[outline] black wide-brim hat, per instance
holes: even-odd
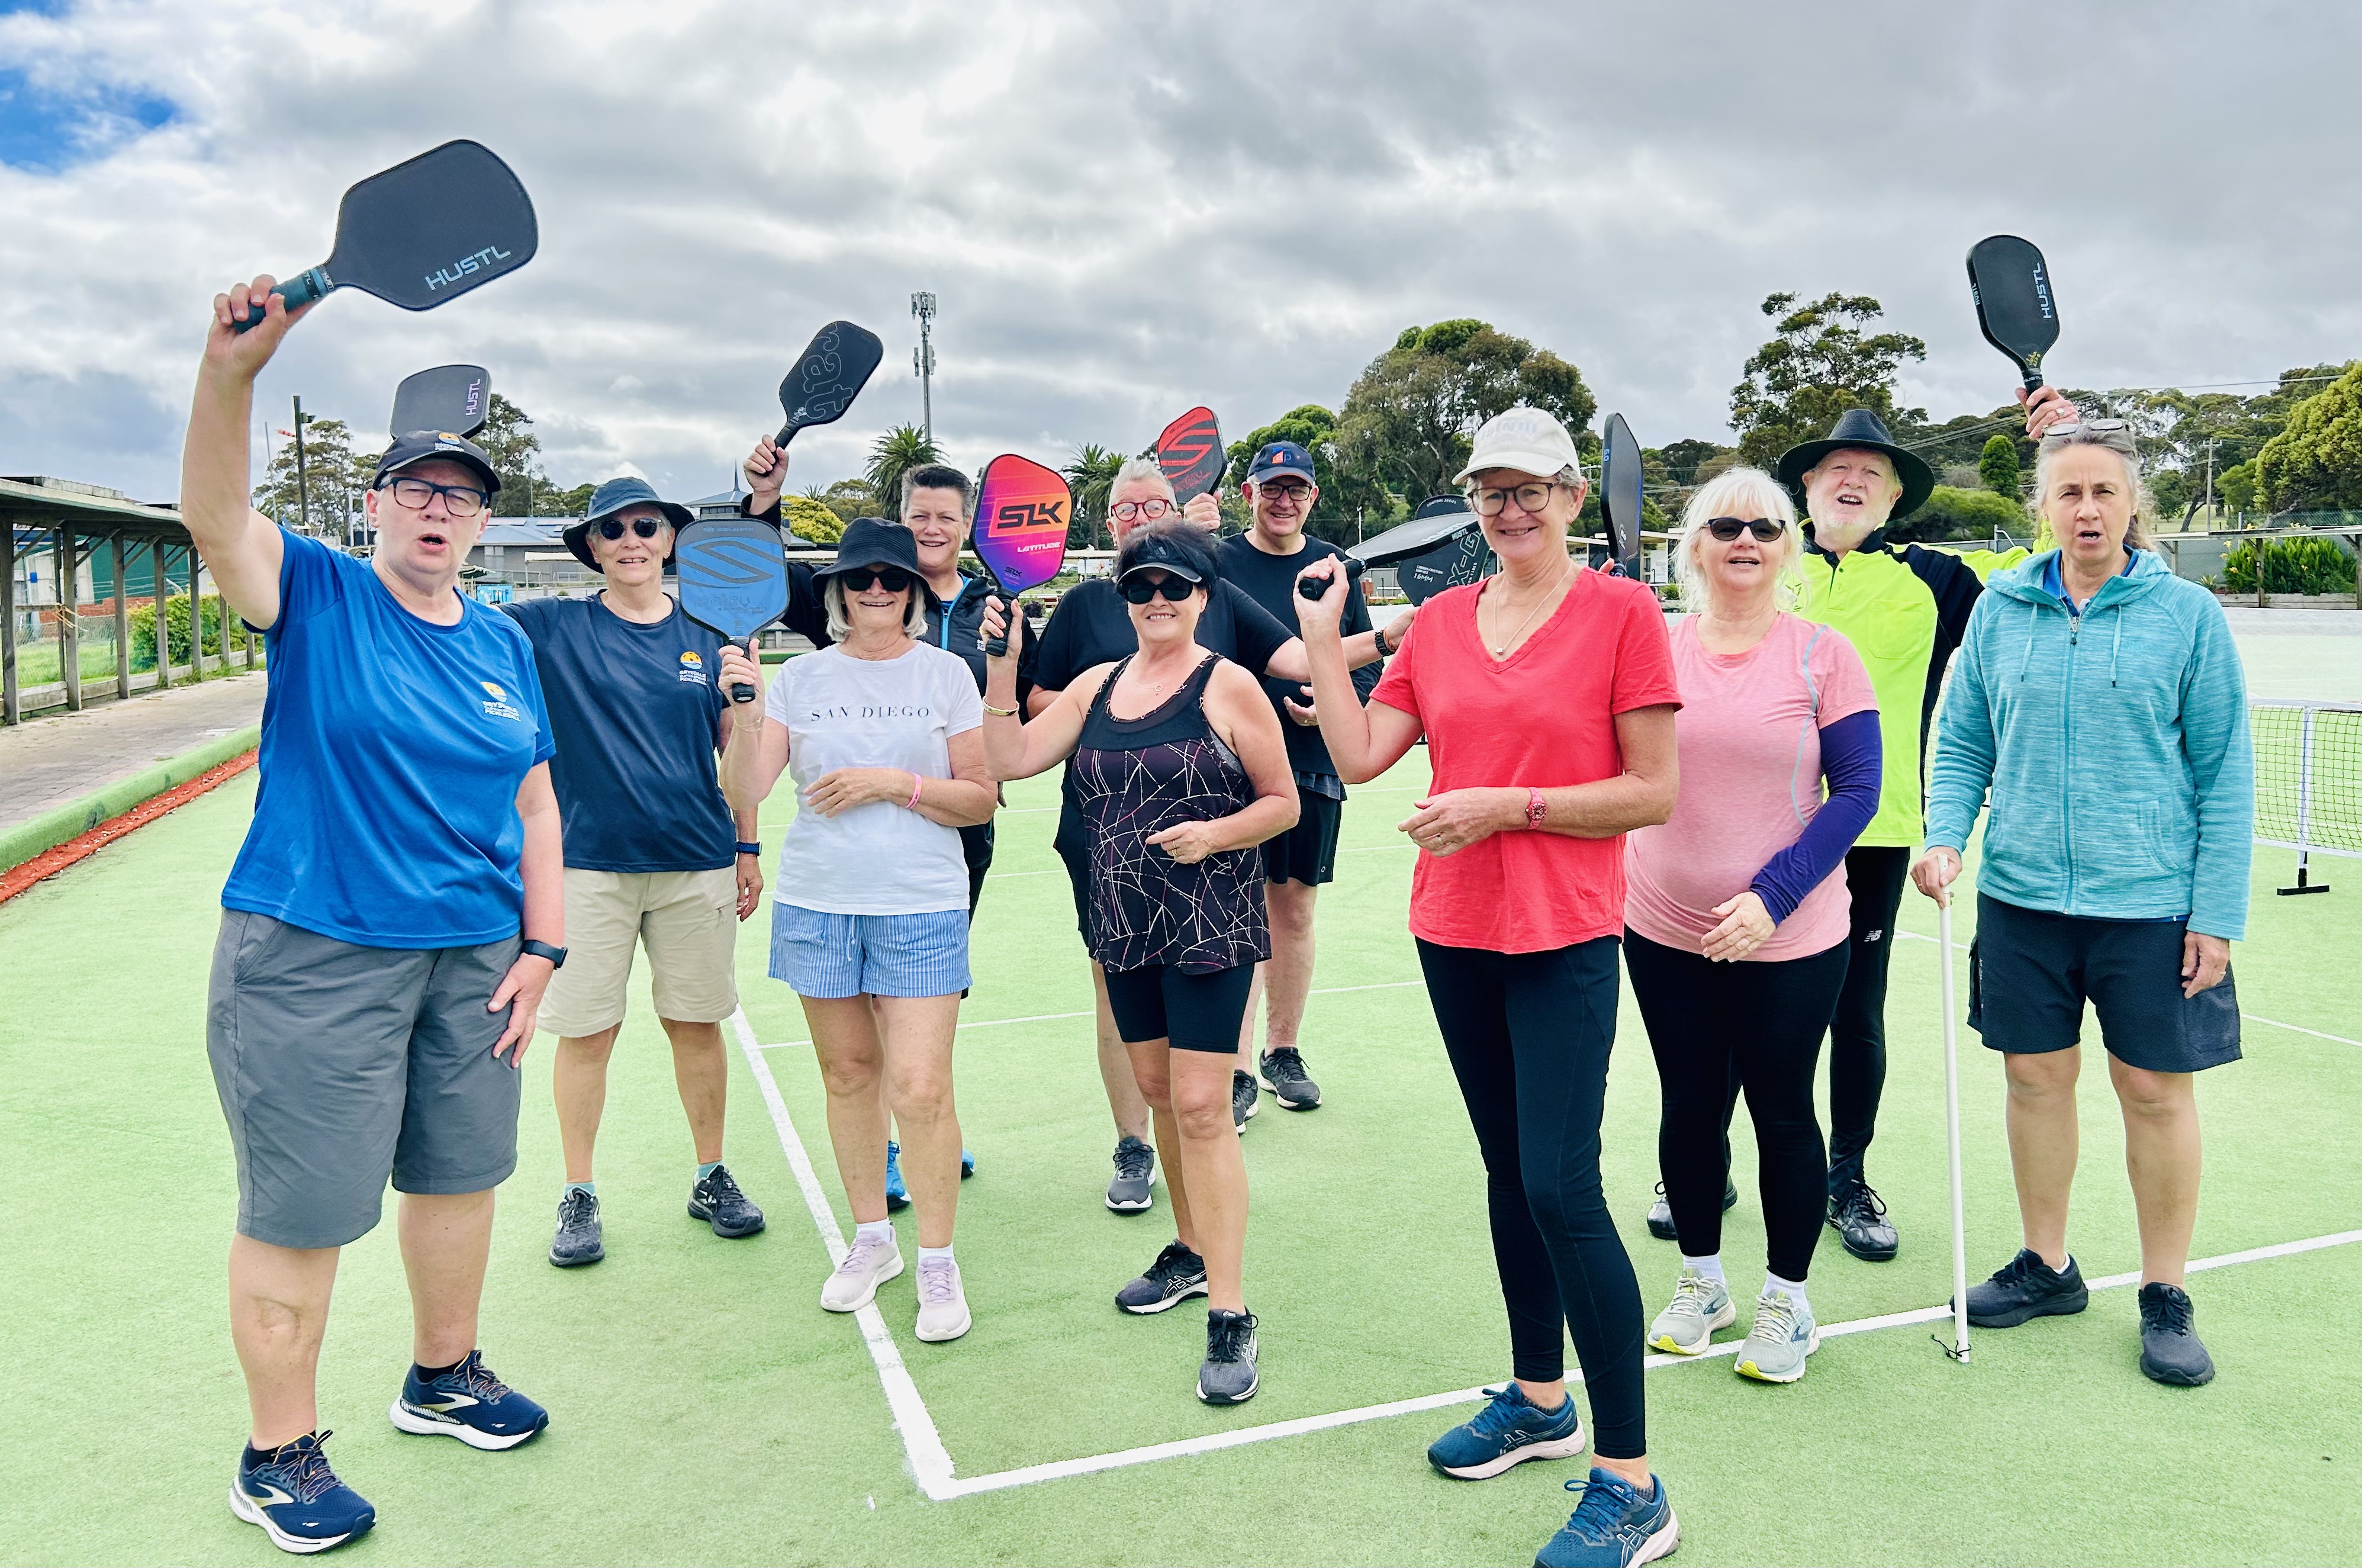
[[[677,533],[695,519],[686,507],[678,503],[664,502],[646,480],[628,476],[603,482],[593,493],[584,519],[565,528],[560,538],[569,551],[586,567],[595,572],[603,571],[588,544],[589,528],[602,519],[635,504],[656,505]]]
[[[1849,448],[1877,451],[1890,458],[1904,489],[1889,516],[1890,522],[1905,518],[1927,501],[1937,481],[1933,471],[1923,458],[1894,443],[1890,431],[1872,410],[1855,407],[1840,416],[1827,437],[1794,446],[1778,459],[1777,477],[1804,510],[1803,477],[1832,451]]]
[[[940,599],[920,568],[914,534],[907,525],[877,518],[863,518],[849,524],[840,540],[835,559],[812,573],[816,582],[859,569],[899,568],[912,576],[930,605],[940,605]]]

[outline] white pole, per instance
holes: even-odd
[[[1952,913],[1948,888],[1938,907],[1940,980],[1953,1252],[1955,1358],[1964,1365],[1969,1361],[1970,1341],[1966,1299],[1968,1290],[1962,1173]]]

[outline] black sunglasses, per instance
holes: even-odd
[[[1767,543],[1778,539],[1784,533],[1786,525],[1779,520],[1761,518],[1749,520],[1725,516],[1709,519],[1705,525],[1716,539],[1727,542],[1737,540],[1743,531],[1751,531],[1757,541]]]
[[[631,520],[628,524],[624,519],[612,517],[601,519],[598,527],[602,537],[610,541],[622,539],[627,526],[641,539],[650,539],[656,536],[659,529],[665,525],[662,520],[642,516]]]
[[[1132,605],[1146,605],[1160,594],[1168,602],[1178,602],[1187,600],[1199,585],[1177,575],[1169,574],[1153,582],[1143,577],[1130,578],[1120,585],[1120,591],[1124,600]]]
[[[903,569],[889,566],[852,569],[838,574],[849,592],[866,592],[875,585],[890,593],[904,592],[913,585],[914,578]]]

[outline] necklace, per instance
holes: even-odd
[[[1566,580],[1566,574],[1562,573],[1538,600],[1517,627],[1490,650],[1496,659],[1506,657],[1508,648],[1526,629],[1542,606],[1551,601]]]

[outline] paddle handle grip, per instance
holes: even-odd
[[[1322,580],[1300,580],[1298,584],[1298,595],[1308,602],[1318,602],[1324,597],[1328,583],[1335,579]],[[1343,557],[1343,578],[1348,586],[1359,581],[1366,569],[1363,562],[1354,558]]]
[[[1005,629],[1000,633],[984,638],[984,650],[988,657],[1007,657],[1010,642]],[[998,595],[1003,599],[1005,614],[1012,618],[1021,613],[1016,597],[1000,591],[1000,586],[996,577],[994,587]]]
[[[734,682],[729,689],[729,694],[734,703],[749,703],[755,701],[759,694],[756,686],[742,682]],[[760,660],[756,649],[754,637],[746,638],[745,651],[750,660]]]
[[[314,267],[292,278],[279,282],[271,292],[281,298],[290,313],[324,298],[333,286],[321,268]],[[233,330],[242,334],[259,324],[264,317],[263,313],[251,313],[244,322],[233,321]]]

